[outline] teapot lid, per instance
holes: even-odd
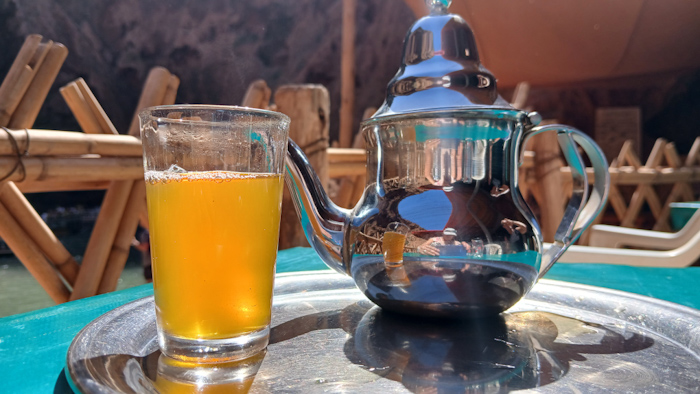
[[[446,12],[452,0],[426,0],[431,14],[416,21],[409,30],[404,42],[401,65],[398,72],[388,84],[385,101],[372,118],[412,113],[484,108],[515,110],[497,92],[496,79],[488,70],[481,65],[473,32],[464,19],[458,15]]]

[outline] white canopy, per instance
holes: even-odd
[[[700,68],[700,1],[690,0],[454,0],[449,12],[460,14],[474,30],[482,62],[498,79],[499,87],[511,87],[523,80],[535,85],[551,85],[582,81]],[[422,0],[404,0],[419,18],[427,14],[427,8]]]

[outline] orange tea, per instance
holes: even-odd
[[[229,394],[248,393],[255,377],[249,377],[241,381],[228,382],[222,383],[215,383],[203,385],[191,382],[184,382],[168,379],[157,375],[154,385],[160,393],[177,394]]]
[[[389,265],[401,263],[403,260],[403,254],[406,235],[397,232],[389,231],[385,231],[382,242],[382,246],[384,254],[384,262]]]
[[[175,337],[191,339],[212,339],[229,338],[262,329],[269,325],[280,217],[283,182],[280,174],[239,173],[223,171],[176,173],[148,171],[146,175],[154,285],[157,319],[162,330]]]
[[[255,379],[257,373],[266,353],[263,351],[244,360],[235,362],[211,363],[195,363],[172,359],[162,354],[159,359],[156,376],[153,383],[158,392],[172,394],[206,394],[225,393],[229,394],[242,393],[248,393]]]

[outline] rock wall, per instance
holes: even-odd
[[[258,78],[265,79],[272,88],[291,83],[317,83],[325,85],[331,93],[331,139],[337,138],[340,95],[340,56],[342,5],[341,0],[264,0],[252,1],[230,0],[130,0],[95,1],[73,0],[0,0],[0,41],[3,55],[0,59],[0,76],[6,74],[26,35],[37,33],[66,45],[70,52],[35,126],[41,128],[80,130],[57,89],[80,76],[85,79],[120,132],[125,132],[133,114],[143,82],[151,66],[162,65],[181,78],[181,83],[177,98],[177,103],[239,104],[249,83]],[[402,0],[359,0],[357,7],[357,35],[356,126],[366,106],[379,106],[383,100],[386,84],[398,69],[403,37],[415,18]]]
[[[80,130],[57,89],[78,77],[84,77],[119,130],[125,133],[133,114],[143,82],[150,67],[164,65],[181,78],[177,103],[239,104],[249,83],[258,78],[265,79],[273,89],[289,83],[318,83],[327,87],[331,95],[331,140],[337,139],[340,101],[341,0],[108,0],[96,1],[74,0],[0,0],[0,41],[4,57],[0,55],[0,76],[4,76],[27,34],[38,33],[65,44],[70,52],[35,126],[39,128]],[[594,136],[594,114],[597,107],[640,106],[643,118],[643,158],[647,155],[656,138],[663,137],[676,142],[681,153],[686,153],[700,126],[699,114],[700,70],[682,70],[673,73],[580,83],[571,86],[533,87],[528,104],[547,118],[555,118]],[[384,98],[386,84],[397,71],[404,35],[415,18],[403,0],[357,0],[355,131],[365,107],[380,105]],[[509,99],[512,91],[503,91],[504,98]]]

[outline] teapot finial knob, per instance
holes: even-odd
[[[453,1],[451,0],[424,0],[429,9],[431,15],[442,15],[448,13],[448,9]]]

